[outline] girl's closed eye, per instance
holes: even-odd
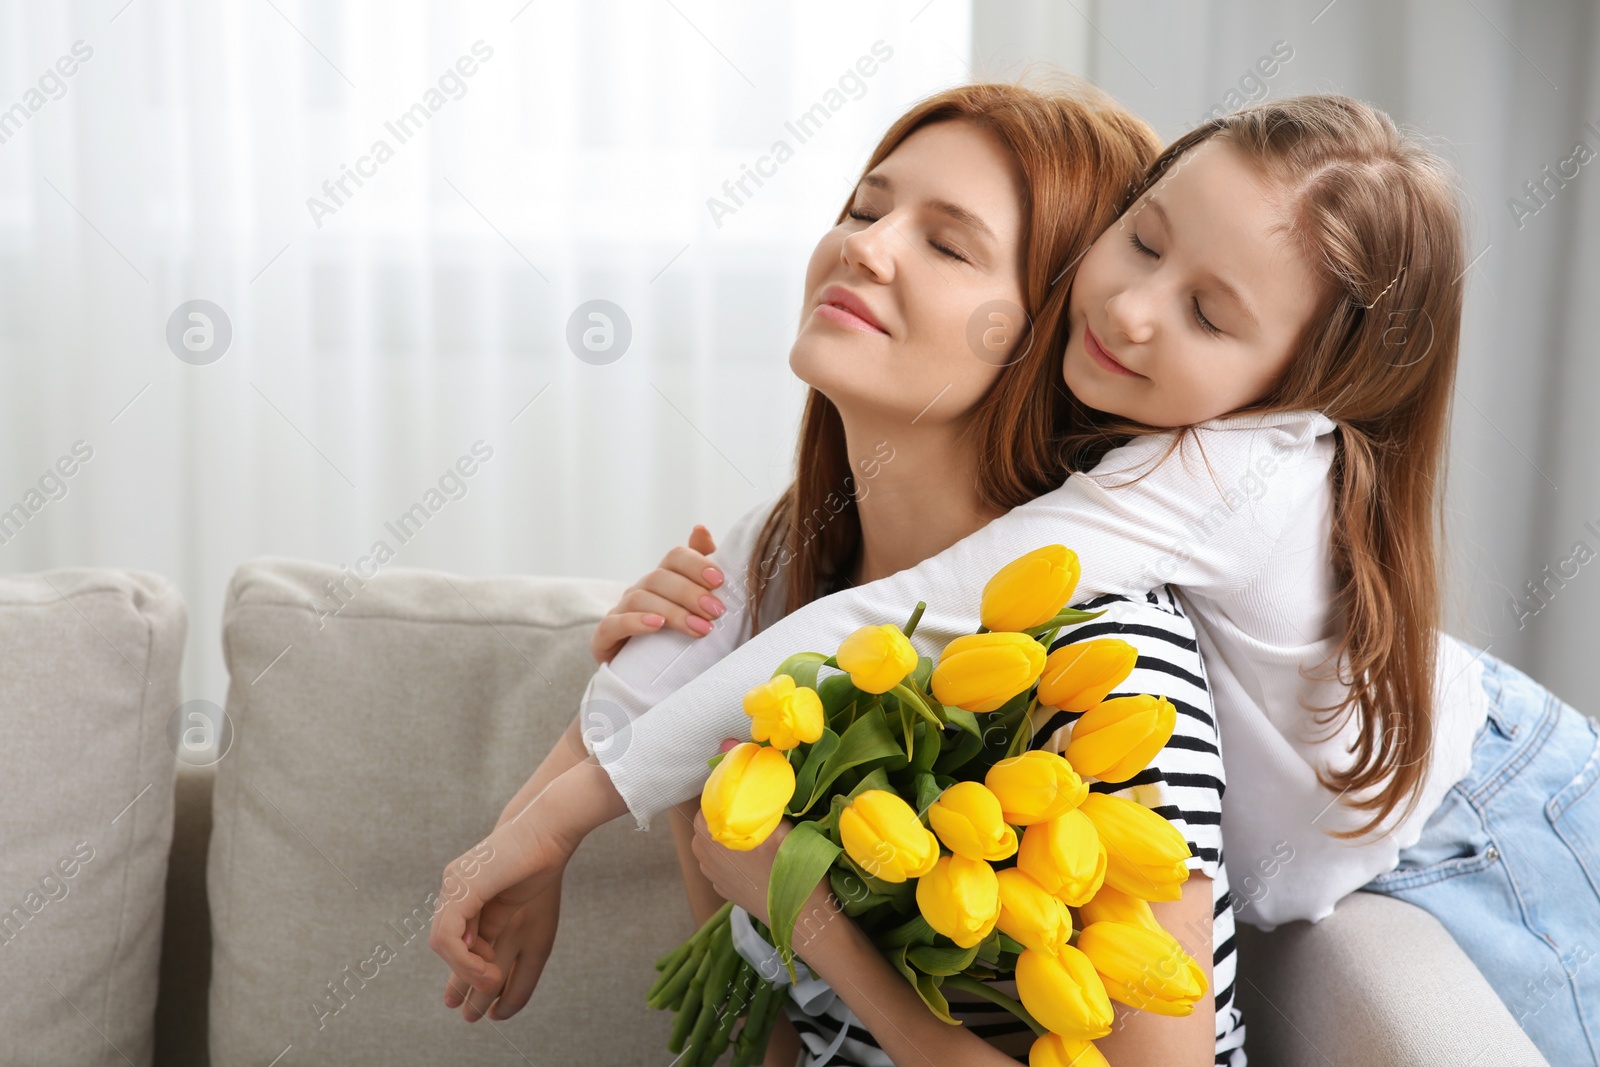
[[[1195,319],[1199,326],[1214,336],[1220,335],[1221,330],[1206,318],[1196,297],[1192,301]],[[1158,253],[1143,243],[1135,231],[1130,230],[1128,236],[1131,244],[1140,254],[1159,259]]]

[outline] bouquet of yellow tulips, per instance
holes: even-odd
[[[1161,696],[1107,697],[1134,669],[1138,652],[1120,639],[1100,639],[1049,649],[1061,629],[1101,615],[1067,608],[1080,574],[1076,554],[1062,545],[1047,545],[1008,563],[984,586],[979,631],[950,641],[936,663],[917,654],[909,640],[926,605],[920,602],[906,625],[867,625],[847,637],[832,656],[807,651],[791,656],[743,699],[753,738],[712,759],[701,805],[712,837],[731,850],[758,848],[786,815],[796,821],[775,855],[768,897],[769,929],[753,921],[795,977],[791,931],[808,895],[824,876],[840,902],[940,1019],[958,1026],[942,990],[962,990],[1000,1004],[1035,1030],[1029,1067],[1092,1067],[1106,1062],[1092,1042],[1112,1032],[1112,1001],[1169,1016],[1187,1016],[1207,990],[1205,971],[1154,918],[1149,902],[1180,899],[1190,852],[1181,832],[1145,805],[1090,788],[1091,781],[1122,783],[1146,767],[1174,733],[1175,707]],[[786,991],[764,980],[734,951],[727,904],[687,941],[659,960],[648,1003],[678,1012],[668,1047],[688,1067],[711,1063],[732,1044],[734,1067],[760,1062]],[[1079,712],[1064,751],[1029,750],[1033,714],[1040,708]],[[1019,1001],[985,983],[1014,978]]]

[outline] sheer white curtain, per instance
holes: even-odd
[[[1600,384],[1593,315],[1600,288],[1600,6],[1579,0],[1252,0],[1199,4],[1152,0],[975,0],[973,77],[1010,78],[1029,60],[1047,60],[1090,77],[1173,139],[1215,109],[1306,92],[1343,92],[1374,103],[1426,137],[1459,169],[1468,206],[1471,257],[1452,435],[1448,494],[1450,559],[1448,629],[1527,671],[1591,716],[1600,715],[1600,676],[1594,644],[1600,632],[1600,447],[1594,427]]]
[[[185,695],[221,701],[226,685],[217,636],[226,581],[239,561],[269,553],[357,566],[426,566],[461,572],[637,577],[699,520],[719,530],[786,481],[803,393],[786,367],[806,260],[880,134],[915,98],[965,79],[971,39],[968,4],[736,3],[672,0],[559,3],[106,2],[44,5],[0,3],[0,567],[10,573],[82,564],[157,570],[180,583],[191,611]]]

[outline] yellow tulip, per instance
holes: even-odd
[[[1109,1062],[1090,1040],[1068,1038],[1056,1033],[1049,1032],[1035,1040],[1029,1051],[1028,1067],[1109,1067]]]
[[[744,710],[752,719],[751,736],[754,741],[769,741],[773,748],[784,750],[792,749],[802,742],[815,742],[821,738],[824,725],[824,710],[817,692],[811,688],[797,685],[790,675],[780,674],[747,692],[743,701]]]
[[[1032,950],[1054,955],[1067,942],[1072,930],[1072,920],[1066,904],[1048,891],[1022,869],[1013,867],[996,871],[999,884],[1001,911],[996,925],[1002,932]]]
[[[1087,956],[1071,945],[1063,945],[1056,956],[1027,949],[1018,956],[1015,972],[1016,987],[1022,1004],[1035,1019],[1049,1030],[1067,1039],[1094,1040],[1110,1034],[1114,1017],[1111,1004],[1101,980]]]
[[[1089,710],[1072,724],[1071,739],[1064,755],[1080,774],[1093,776],[1103,781],[1118,783],[1126,781],[1145,768],[1169,741],[1175,728],[1176,708],[1163,697],[1137,695],[1106,700]]]
[[[1078,809],[1072,809],[1053,819],[1030,826],[1025,830],[1017,856],[1017,866],[1041,885],[1068,905],[1076,907],[1091,899],[1107,878],[1108,866],[1107,848],[1100,840],[1094,824]]]
[[[1048,545],[1027,553],[1003,567],[985,585],[982,596],[980,614],[982,626],[991,631],[1019,631],[1044,624],[1057,614],[1069,601],[1079,579],[1080,569],[1076,553],[1062,545]]]
[[[938,837],[952,852],[970,859],[998,861],[1008,858],[1018,850],[1017,833],[1005,820],[1000,801],[984,784],[974,781],[959,781],[948,787],[927,810],[928,820]]]
[[[841,669],[849,673],[853,685],[864,692],[878,694],[889,691],[916,668],[918,659],[916,652],[900,627],[890,624],[863,626],[846,638],[839,646],[835,659]]]
[[[940,857],[929,872],[921,876],[916,883],[916,900],[923,918],[938,932],[952,939],[959,947],[969,948],[982,942],[994,929],[1000,914],[1000,890],[996,872],[987,862],[953,855]]]
[[[1078,806],[1089,792],[1088,786],[1065,758],[1057,753],[1041,750],[1032,750],[1006,758],[993,765],[985,775],[984,784],[1000,800],[1006,823],[1024,826],[1046,821]]]
[[[760,846],[777,826],[796,788],[795,771],[781,750],[745,741],[729,750],[712,770],[702,792],[701,805],[712,838],[729,849],[747,851]]]
[[[1162,816],[1141,804],[1123,797],[1091,792],[1078,809],[1092,821],[1106,847],[1108,859],[1105,882],[1127,894],[1151,901],[1179,900],[1189,872],[1185,862],[1192,855],[1182,834]]]
[[[901,883],[908,878],[918,878],[928,873],[940,855],[939,840],[920,821],[915,811],[897,793],[870,788],[860,794],[840,812],[839,829],[843,849],[867,874],[888,882]]]
[[[1163,929],[1155,917],[1148,901],[1125,893],[1110,885],[1103,885],[1092,898],[1079,907],[1080,920],[1085,924],[1110,921],[1134,925],[1158,931]]]
[[[933,695],[942,703],[974,712],[994,711],[1018,694],[1030,688],[1040,675],[1046,660],[1045,652],[1037,640],[1025,634],[1010,631],[959,636],[945,647],[931,677]]]
[[[1084,712],[1105,700],[1107,695],[1130,675],[1137,663],[1138,652],[1131,644],[1116,638],[1104,638],[1058,647],[1049,654],[1039,680],[1038,699],[1041,704],[1069,711]]]
[[[1079,935],[1077,946],[1089,958],[1100,977],[1108,996],[1131,1007],[1167,1016],[1182,1017],[1192,1014],[1196,1002],[1207,993],[1207,981],[1204,969],[1168,932],[1120,922],[1104,921],[1087,925]]]

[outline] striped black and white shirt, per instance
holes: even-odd
[[[1219,741],[1209,688],[1192,626],[1176,599],[1166,587],[1137,599],[1107,594],[1079,607],[1107,612],[1100,618],[1062,630],[1052,648],[1109,636],[1124,640],[1139,651],[1136,668],[1114,696],[1148,693],[1166,697],[1178,711],[1173,737],[1147,768],[1120,785],[1088,778],[1091,790],[1132,799],[1161,814],[1183,833],[1192,854],[1187,867],[1212,878],[1213,913],[1210,934],[1216,1014],[1215,1063],[1221,1067],[1244,1067],[1244,1027],[1234,992],[1236,965],[1233,904],[1224,863],[1220,813],[1225,782]],[[819,1017],[806,1016],[791,999],[785,1009],[807,1048],[799,1067],[894,1067],[871,1033],[851,1017],[842,999],[836,999]],[[991,1003],[969,994],[949,994],[951,1016],[1023,1064],[1035,1037],[1025,1023]],[[1064,753],[1078,714],[1045,707],[1036,711],[1031,748]],[[1205,931],[1168,930],[1194,956]],[[841,1022],[847,1029],[837,1050],[826,1062],[819,1058],[839,1036]],[[995,989],[1016,998],[1014,981],[990,983]]]

